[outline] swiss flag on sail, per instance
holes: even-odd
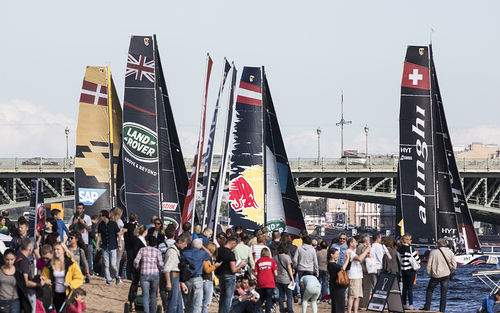
[[[429,68],[411,63],[405,61],[403,72],[402,82],[401,86],[404,87],[414,88],[428,90],[430,89],[430,79],[429,77],[430,73]]]

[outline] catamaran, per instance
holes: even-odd
[[[270,232],[276,230],[297,235],[305,226],[292,176],[265,72],[263,67],[243,67],[235,108],[236,114],[233,132],[233,143],[231,157],[229,196],[229,216],[231,225],[241,225],[246,232],[251,232],[255,229],[267,226]]]
[[[86,213],[90,215],[98,214],[100,210],[108,210],[117,205],[117,189],[116,178],[121,174],[118,166],[122,128],[122,111],[110,71],[109,66],[87,66],[85,74],[79,104],[79,110],[76,137],[75,174],[75,203],[83,203],[86,207]]]
[[[480,244],[473,225],[473,220],[467,202],[455,159],[440,92],[432,51],[432,45],[427,46],[409,46],[406,53],[401,86],[400,127],[400,143],[397,192],[397,205],[396,216],[400,234],[407,233],[412,235],[413,245],[426,247],[433,246],[439,238],[447,238],[454,249],[458,264],[467,264],[479,262],[478,258],[482,256]]]
[[[125,89],[123,119],[123,134],[122,147],[126,205],[128,213],[137,213],[139,224],[148,224],[152,216],[158,216],[166,223],[173,223],[178,227],[180,223],[182,210],[186,196],[188,180],[183,157],[170,103],[161,63],[156,36],[132,36],[128,54],[125,82]]]

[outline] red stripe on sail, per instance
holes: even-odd
[[[287,217],[286,221],[286,225],[289,226],[299,229],[302,229],[304,225],[300,223],[295,220],[289,219]]]
[[[139,111],[150,115],[156,116],[156,114],[152,112],[146,110],[138,107],[128,102],[124,101],[124,105]]]
[[[245,81],[241,81],[239,87],[244,89],[249,90],[260,93],[262,93],[261,87],[259,86],[244,82]]]
[[[246,104],[251,105],[261,106],[262,105],[262,101],[260,99],[256,99],[239,95],[238,94],[237,101],[237,102]]]
[[[154,196],[159,198],[159,194],[156,194],[147,190],[146,190],[135,184],[133,185],[142,191],[146,193]]]

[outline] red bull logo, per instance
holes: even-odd
[[[253,188],[246,179],[246,178],[241,175],[231,181],[229,192],[229,200],[232,208],[236,211],[240,211],[244,208],[253,208],[258,209],[259,207],[258,203],[256,202],[254,190]]]

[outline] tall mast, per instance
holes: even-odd
[[[262,136],[263,170],[263,183],[264,211],[263,209],[264,216],[263,227],[267,226],[267,211],[268,207],[267,202],[268,202],[267,195],[267,181],[266,172],[267,168],[266,163],[266,154],[265,125],[265,114],[267,114],[267,107],[265,98],[266,93],[264,80],[265,76],[264,69],[264,65],[261,68],[261,77],[262,95],[261,93],[262,101]]]
[[[108,119],[109,123],[108,125],[109,133],[108,131],[109,137],[109,151],[110,173],[110,200],[111,208],[115,207],[115,197],[114,199],[115,191],[114,184],[115,176],[114,178],[113,145],[113,140],[114,136],[113,131],[113,120],[112,99],[111,80],[110,69],[110,65],[106,66],[107,74],[106,78],[107,80],[107,86],[108,108]]]
[[[341,157],[345,156],[344,155],[344,125],[347,125],[352,124],[352,121],[347,121],[344,119],[343,106],[343,89],[341,92],[341,118],[340,122],[336,123],[336,125],[341,127]]]

